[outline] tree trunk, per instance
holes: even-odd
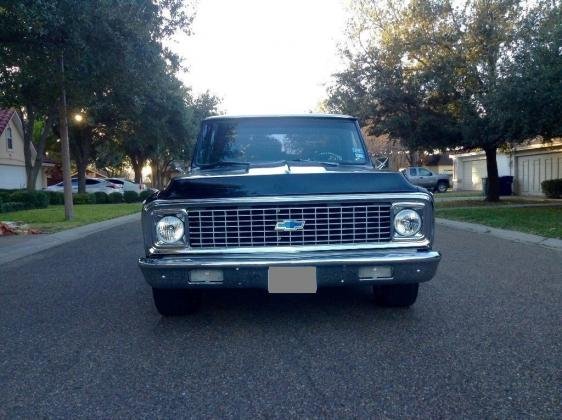
[[[139,161],[141,160],[131,159],[131,163],[134,173],[134,182],[140,184],[142,183],[142,167],[144,162]]]
[[[47,138],[51,132],[51,127],[44,126],[42,133],[37,146],[35,163],[34,163],[31,176],[33,185],[36,185],[36,181],[38,176],[42,169],[43,165]],[[46,118],[45,125],[50,124],[52,118]]]
[[[66,95],[64,76],[64,60],[62,52],[60,58],[61,86],[59,108],[60,134],[61,140],[61,155],[63,176],[64,194],[65,220],[72,220],[74,215],[71,178],[70,157],[67,114]]]
[[[151,178],[152,184],[152,188],[159,189],[160,189],[160,178],[159,169],[157,163],[151,161],[150,165],[151,167],[152,176]]]
[[[87,160],[85,160],[83,156],[81,156],[76,158],[77,173],[78,183],[78,193],[86,193],[86,178]]]
[[[23,120],[22,118],[23,123],[24,135],[23,140],[24,138],[24,159],[26,174],[26,187],[28,191],[35,191],[35,178],[33,178],[33,168],[31,152],[31,147],[33,136],[33,129],[35,121],[35,113],[32,106],[26,106],[27,119]]]
[[[37,178],[42,169],[47,139],[51,133],[52,130],[51,123],[54,118],[54,112],[50,111],[48,115],[45,118],[43,128],[37,145],[35,162],[34,162],[31,173],[31,179],[28,178],[28,182],[30,181],[35,187]]]
[[[486,201],[493,202],[499,201],[499,182],[498,169],[496,155],[496,149],[495,145],[484,148],[486,156],[486,160],[488,181],[488,190],[486,196]]]

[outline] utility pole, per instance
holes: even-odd
[[[59,118],[61,145],[61,152],[63,179],[64,191],[64,200],[65,220],[70,220],[74,218],[71,176],[70,157],[68,131],[67,110],[65,84],[64,73],[64,52],[61,52],[60,58],[61,86],[59,106]]]

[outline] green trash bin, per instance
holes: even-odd
[[[482,186],[482,191],[484,196],[486,196],[488,192],[488,179],[486,176],[485,178],[481,178]]]

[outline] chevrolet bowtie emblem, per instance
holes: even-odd
[[[292,220],[284,220],[276,223],[275,230],[278,231],[296,231],[301,230],[304,228],[305,222],[304,220],[294,220],[290,219]]]

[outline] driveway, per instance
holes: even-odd
[[[368,289],[321,290],[318,295],[292,296],[271,296],[258,291],[225,291],[207,294],[201,312],[188,318],[162,319],[152,306],[150,291],[135,263],[142,250],[138,224],[132,222],[0,267],[0,418],[25,417],[311,417],[436,417],[561,418],[562,377],[561,326],[562,300],[562,256],[560,252],[439,226],[437,246],[444,254],[436,279],[421,286],[418,302],[409,310],[374,308]]]

